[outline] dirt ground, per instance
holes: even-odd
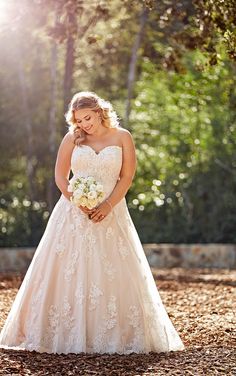
[[[121,355],[117,354],[112,355],[106,354],[72,354],[62,355],[31,352],[22,350],[18,351],[0,349],[0,375],[53,375],[57,376],[70,375],[99,375],[104,376],[127,375],[131,376],[162,375],[197,375],[211,376],[218,375],[236,375],[236,271],[217,269],[190,269],[174,268],[172,269],[152,269],[156,283],[166,309],[186,348],[182,351],[163,353],[158,353]],[[2,327],[23,276],[18,274],[0,274],[0,327]]]

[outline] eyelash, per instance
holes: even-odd
[[[84,119],[88,121],[91,119],[89,118],[91,117]],[[78,121],[75,122],[80,123],[81,121],[76,120]]]

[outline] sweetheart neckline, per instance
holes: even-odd
[[[100,155],[105,149],[115,147],[120,148],[122,151],[122,147],[118,145],[110,145],[106,146],[99,151],[98,152],[93,149],[90,145],[82,144],[81,146],[87,147],[91,149],[94,153],[96,155]],[[78,144],[77,148],[79,146]]]

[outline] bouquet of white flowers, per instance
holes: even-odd
[[[73,194],[70,198],[71,202],[78,206],[84,206],[90,209],[94,208],[98,204],[101,202],[105,194],[103,189],[103,185],[96,181],[95,177],[89,176],[87,177],[79,177],[71,180],[69,184],[67,189],[69,192],[73,192]]]

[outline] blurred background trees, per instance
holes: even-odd
[[[57,150],[62,137],[67,131],[64,115],[71,97],[77,91],[90,90],[111,101],[121,120],[121,125],[132,132],[137,147],[138,166],[133,186],[126,196],[132,217],[143,242],[235,242],[236,208],[236,118],[235,65],[236,55],[235,16],[236,2],[184,0],[176,2],[172,0],[151,1],[45,0],[2,0],[0,4],[0,83],[1,95],[0,99],[1,195],[1,246],[20,246],[37,245],[46,225],[49,216],[60,194],[54,182],[54,168]]]

